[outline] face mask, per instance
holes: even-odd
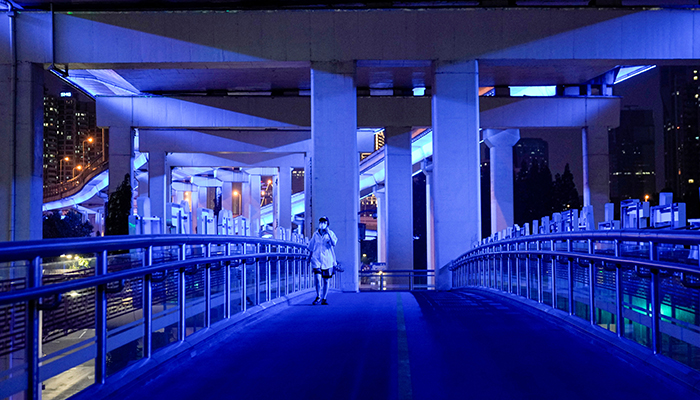
[[[323,223],[319,224],[319,229],[324,230],[327,228],[327,223]]]

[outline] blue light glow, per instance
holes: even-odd
[[[425,87],[415,87],[417,88],[413,88],[413,96],[419,97],[420,96],[424,96],[425,94]]]
[[[72,97],[72,93],[70,92],[61,92],[60,95],[60,97]]]
[[[628,79],[650,70],[656,67],[656,65],[644,65],[642,66],[620,66],[615,78],[613,85],[624,81]]]
[[[556,95],[556,86],[510,86],[510,97],[522,97],[526,96],[539,97],[551,97]]]

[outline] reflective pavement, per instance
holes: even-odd
[[[150,376],[113,395],[114,399],[450,399],[679,399],[699,398],[698,394],[660,375],[629,356],[620,357],[602,346],[598,340],[529,313],[493,294],[480,291],[391,293],[390,292],[345,294],[334,292],[329,295],[329,306],[310,306],[313,296],[301,296],[279,311],[267,311],[261,319],[233,332],[218,346],[156,376]]]

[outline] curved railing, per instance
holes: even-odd
[[[119,375],[127,366],[152,364],[154,352],[168,348],[166,359],[179,352],[177,343],[202,341],[207,337],[202,331],[211,333],[241,318],[252,307],[310,288],[312,284],[308,249],[304,244],[249,237],[150,235],[144,236],[111,237],[0,243],[0,345],[0,399],[25,391],[28,398],[63,398],[89,387],[95,391],[108,381],[108,376]]]
[[[451,268],[454,287],[484,287],[521,296],[563,311],[588,321],[593,325],[616,333],[619,338],[631,340],[648,348],[654,352],[700,370],[700,269],[698,257],[700,234],[687,231],[614,230],[610,231],[586,231],[531,235],[483,243],[454,260]]]
[[[59,200],[66,197],[71,196],[79,192],[85,184],[101,173],[107,170],[109,165],[108,161],[105,157],[101,157],[82,171],[78,175],[71,179],[61,183],[45,187],[43,191],[43,203]]]

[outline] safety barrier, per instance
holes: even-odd
[[[605,231],[585,231],[530,235],[484,242],[453,261],[452,270],[453,287],[484,287],[522,296],[589,321],[592,325],[614,332],[617,336],[645,346],[654,352],[700,370],[700,269],[698,257],[699,234],[691,231],[657,230],[609,230]]]
[[[309,251],[303,244],[261,238],[191,235],[151,235],[1,243],[0,249],[0,399],[24,392],[27,399],[54,399],[65,398],[92,385],[104,385],[109,377],[136,363],[149,360],[161,349],[171,348],[206,331],[231,322],[232,317],[250,308],[313,287],[313,280],[308,261]]]

